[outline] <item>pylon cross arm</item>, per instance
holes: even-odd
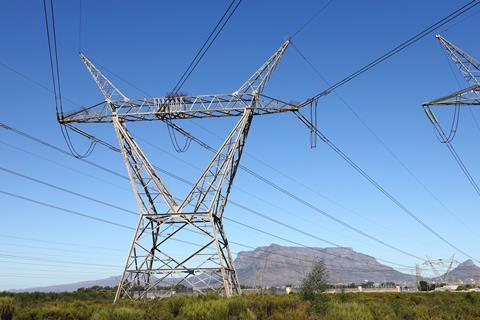
[[[458,68],[464,79],[469,86],[468,87],[452,93],[446,96],[423,103],[429,119],[435,124],[438,122],[433,112],[429,107],[434,106],[476,106],[480,105],[480,63],[466,52],[444,38],[440,35],[436,35],[436,37],[448,56]]]
[[[113,122],[112,108],[120,120],[129,122],[138,121],[171,120],[209,118],[232,117],[237,117],[242,115],[245,108],[251,108],[254,115],[261,115],[297,111],[298,107],[293,104],[263,95],[258,95],[258,101],[256,105],[252,107],[251,102],[254,95],[249,93],[241,94],[219,94],[195,96],[184,96],[172,98],[146,98],[104,101],[96,105],[65,114],[61,122],[64,123],[106,123]]]
[[[444,97],[438,98],[434,100],[427,102],[423,103],[423,106],[433,106],[437,105],[438,106],[476,106],[480,105],[480,85],[477,84],[472,86],[455,92]]]

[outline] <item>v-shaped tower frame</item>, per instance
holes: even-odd
[[[112,123],[117,137],[140,213],[139,220],[116,295],[115,301],[122,297],[131,298],[145,298],[157,295],[161,289],[168,293],[183,286],[190,287],[195,291],[220,290],[227,296],[239,294],[241,290],[223,224],[222,217],[245,144],[253,117],[259,115],[298,111],[297,106],[263,95],[264,88],[288,46],[288,40],[236,91],[229,94],[217,94],[194,96],[171,96],[156,98],[127,98],[83,53],[79,55],[105,98],[102,102],[64,115],[61,119],[61,123]],[[163,120],[169,124],[173,120],[220,117],[239,116],[238,121],[186,197],[179,199],[173,195],[135,140],[127,127],[127,122]]]

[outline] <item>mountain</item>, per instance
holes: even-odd
[[[240,283],[247,285],[283,286],[288,284],[299,285],[306,274],[311,270],[313,261],[323,260],[327,268],[330,283],[337,284],[361,283],[365,281],[383,282],[387,281],[404,284],[414,284],[415,276],[402,273],[388,266],[379,263],[374,257],[357,252],[350,248],[321,248],[287,247],[274,244],[266,247],[259,247],[252,251],[239,252],[235,261]]]
[[[91,287],[96,286],[112,287],[117,286],[121,276],[113,276],[108,278],[96,280],[86,281],[67,284],[58,285],[42,287],[38,287],[23,289],[9,290],[15,292],[70,292],[78,290],[80,288],[87,288]]]
[[[234,263],[236,267],[239,279],[241,284],[253,286],[258,285],[272,286],[299,285],[304,277],[311,270],[313,261],[321,260],[325,263],[329,276],[329,282],[335,284],[362,283],[366,281],[381,282],[393,282],[404,285],[413,285],[416,280],[415,276],[400,272],[379,262],[374,257],[354,251],[352,248],[321,248],[289,247],[273,244],[265,247],[259,247],[254,250],[239,252]],[[45,287],[41,287],[18,290],[13,291],[35,291],[50,292],[73,291],[83,287],[100,286],[117,286],[120,276],[115,276],[104,279]],[[476,266],[470,259],[459,265],[449,273],[449,280],[456,282],[463,281],[468,283],[473,279],[480,283],[480,267]]]
[[[462,281],[468,283],[473,281],[480,282],[480,267],[474,264],[472,260],[469,259],[460,264],[449,273],[448,277],[449,281],[458,282]]]

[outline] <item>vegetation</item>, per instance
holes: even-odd
[[[320,293],[324,292],[328,287],[327,282],[328,278],[328,274],[324,264],[322,261],[320,261],[315,263],[311,271],[305,278],[302,283],[300,287],[299,293],[303,299],[311,301],[317,297],[318,297]]]
[[[196,296],[177,296],[161,300],[141,301],[122,301],[115,306],[111,305],[113,288],[97,288],[68,293],[0,293],[0,320],[131,320],[215,319],[247,320],[254,319],[272,319],[329,320],[356,319],[360,320],[433,319],[480,319],[480,293],[474,292],[385,293],[342,293],[338,294],[318,293],[308,301],[301,294],[279,295],[248,295],[230,298],[225,298],[214,295]],[[321,309],[316,305],[321,300]]]

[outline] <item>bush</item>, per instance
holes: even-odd
[[[0,299],[0,320],[12,320],[14,316],[15,312],[15,302],[14,298],[10,297],[3,297],[1,298]]]
[[[357,303],[348,302],[350,303],[341,303],[343,304],[335,303],[330,305],[326,311],[325,315],[321,319],[330,320],[372,320],[374,319],[369,309],[364,305]]]
[[[109,307],[103,310],[95,312],[91,318],[93,320],[137,320],[145,318],[145,312],[138,308],[124,307]]]

